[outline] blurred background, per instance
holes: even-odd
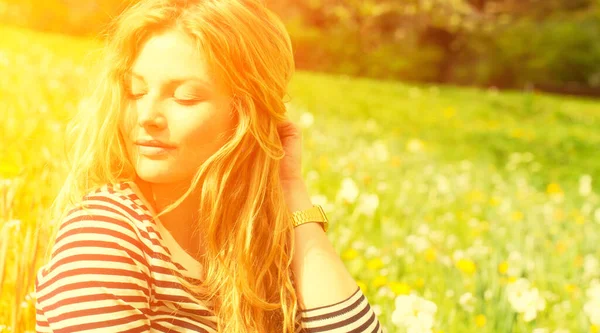
[[[600,94],[600,47],[598,43],[600,27],[598,0],[312,0],[267,0],[268,5],[284,19],[295,42],[298,68],[357,76],[390,79],[510,88],[534,87],[538,89],[569,93],[596,95]],[[104,24],[123,9],[129,1],[111,0],[47,0],[2,0],[0,6],[0,16],[5,22],[37,30],[55,32],[79,36],[97,36]]]
[[[302,126],[304,133],[304,173],[315,203],[323,206],[332,220],[329,237],[370,301],[388,332],[520,332],[551,333],[600,332],[600,197],[596,184],[600,171],[596,156],[600,139],[600,0],[269,0],[265,3],[281,16],[292,38],[298,71],[290,86],[289,115]],[[94,71],[105,25],[130,2],[114,0],[0,0],[0,332],[35,332],[35,295],[32,288],[50,230],[49,208],[69,169],[63,146],[65,125],[81,105],[94,81]]]

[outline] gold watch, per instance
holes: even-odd
[[[303,210],[299,210],[292,213],[293,219],[293,226],[296,227],[302,224],[312,222],[322,223],[321,224],[326,233],[328,229],[328,221],[327,217],[325,213],[320,205],[314,205],[311,208]]]

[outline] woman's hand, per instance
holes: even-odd
[[[282,143],[285,154],[284,158],[280,162],[279,172],[281,181],[284,186],[298,182],[303,183],[301,170],[302,166],[302,161],[301,157],[302,149],[302,136],[301,129],[289,119],[278,125],[277,129]]]

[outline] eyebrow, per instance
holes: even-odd
[[[209,88],[211,87],[211,84],[205,80],[199,77],[195,76],[187,76],[185,77],[180,77],[170,78],[165,81],[167,85],[177,84],[180,83],[188,81],[195,81],[201,83],[204,87]],[[133,77],[135,77],[144,81],[145,81],[142,75],[139,74],[131,71],[127,72]]]

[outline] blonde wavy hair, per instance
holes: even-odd
[[[52,207],[56,222],[65,218],[69,207],[75,205],[87,193],[104,185],[134,180],[136,175],[134,167],[127,157],[123,139],[118,129],[120,116],[126,105],[123,77],[130,68],[143,43],[156,32],[165,29],[180,29],[192,37],[203,54],[213,74],[232,96],[233,106],[238,122],[236,130],[225,144],[199,168],[188,191],[176,202],[157,215],[162,215],[183,201],[198,185],[202,184],[199,210],[210,220],[198,222],[208,227],[202,232],[207,242],[204,259],[205,278],[196,285],[174,272],[183,285],[200,298],[214,301],[218,332],[294,332],[299,324],[299,310],[291,268],[294,243],[291,215],[285,203],[279,177],[279,163],[284,154],[276,125],[286,119],[286,107],[284,103],[288,84],[295,70],[290,38],[282,21],[259,0],[143,0],[130,6],[112,22],[107,31],[100,77],[86,104],[68,126],[70,172]]]

